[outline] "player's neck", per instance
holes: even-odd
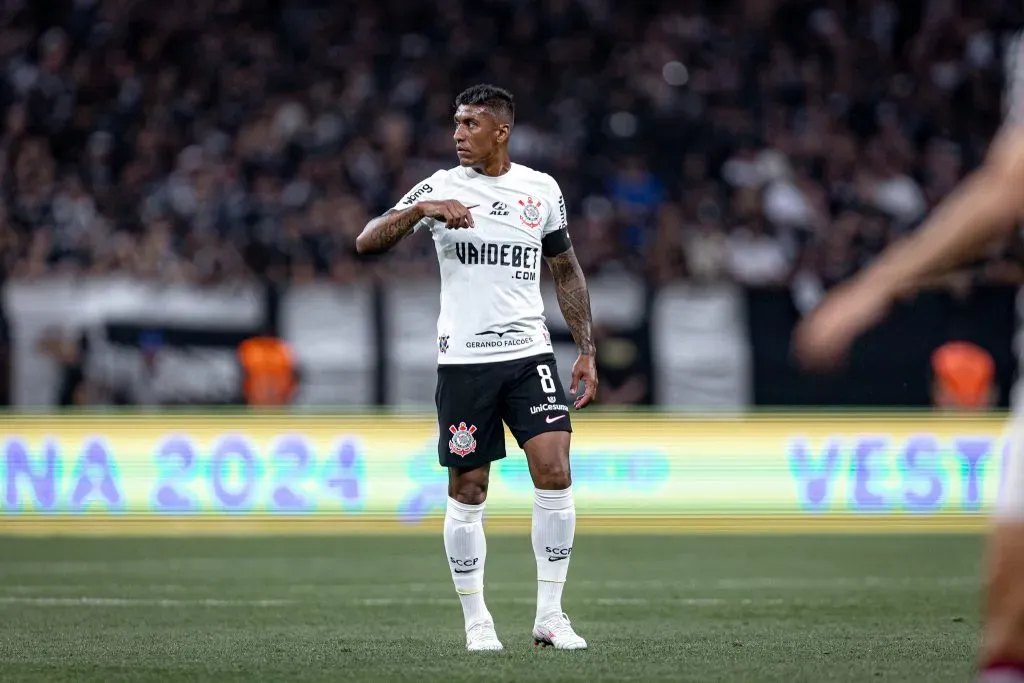
[[[507,173],[511,167],[511,161],[507,154],[499,154],[487,160],[479,166],[474,166],[473,170],[482,175],[496,177]]]

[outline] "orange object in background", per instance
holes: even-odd
[[[290,404],[297,386],[297,377],[292,352],[286,343],[274,337],[253,337],[241,343],[238,350],[239,359],[243,370],[243,394],[248,405],[279,406]]]
[[[968,342],[950,342],[939,347],[932,355],[932,366],[935,379],[936,404],[941,407],[976,409],[990,406],[994,398],[995,363],[991,355],[981,347]]]

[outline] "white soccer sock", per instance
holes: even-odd
[[[444,526],[444,544],[455,587],[462,604],[467,631],[474,624],[491,618],[484,601],[483,586],[484,567],[486,556],[486,542],[482,522],[484,504],[470,506],[448,497]]]
[[[561,598],[568,571],[574,538],[576,515],[571,487],[564,490],[552,491],[536,489],[532,525],[532,539],[538,571],[537,621],[542,622],[562,613]]]

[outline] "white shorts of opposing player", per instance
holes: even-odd
[[[1015,518],[1024,520],[1024,470],[1021,466],[1021,454],[1024,450],[1024,407],[1021,403],[1021,399],[1024,395],[1024,386],[1019,379],[1011,392],[1011,401],[1012,415],[1003,430],[1005,445],[1001,454],[1002,458],[994,459],[991,471],[1000,479],[997,496],[994,507],[994,517],[997,522],[1002,520],[1011,521]]]
[[[1017,522],[1024,522],[1024,376],[1015,383],[1011,393],[1012,416],[1004,431],[1007,446],[1003,451],[1006,462],[1000,462],[994,469],[1000,479],[995,510],[996,521]],[[1017,340],[1018,346],[1024,341],[1023,336]],[[1020,298],[1019,303],[1024,303],[1024,298]]]

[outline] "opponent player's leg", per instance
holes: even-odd
[[[982,662],[983,670],[980,680],[984,683],[1024,683],[1024,458],[1024,430],[1018,417],[1018,422],[1010,432],[1011,446],[997,505],[995,526],[989,539],[987,588]]]
[[[982,665],[983,673],[980,679],[983,683],[1010,682],[1024,682],[1024,577],[1024,522],[1018,520],[1012,521],[1000,519],[990,537],[988,553],[988,569]]]
[[[486,541],[482,523],[491,462],[505,456],[504,436],[497,408],[497,391],[493,381],[464,366],[441,366],[438,372],[438,387],[436,397],[440,433],[438,447],[440,464],[449,470],[448,498],[444,523],[444,544],[453,582],[462,603],[468,650],[502,650],[502,645],[496,636],[493,619],[484,601],[484,575],[486,556]]]
[[[531,535],[537,568],[537,609],[533,636],[536,644],[551,645],[560,649],[585,649],[586,641],[575,633],[562,610],[562,593],[567,577],[574,540],[576,515],[573,497],[569,456],[571,432],[569,410],[553,355],[524,360],[508,382],[503,418],[520,445],[525,451],[535,490]]]

